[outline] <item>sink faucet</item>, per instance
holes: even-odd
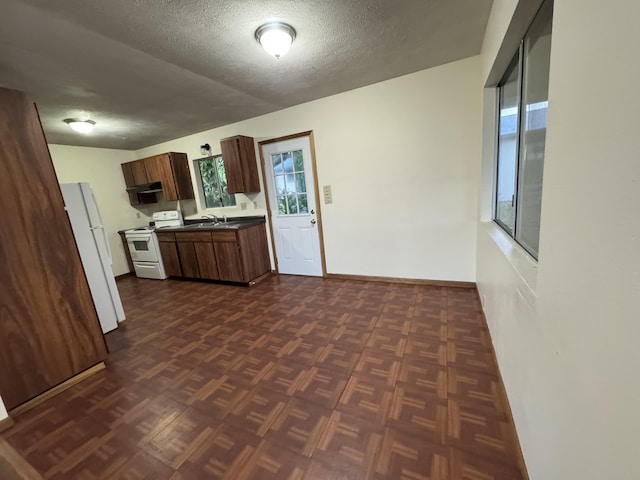
[[[227,223],[228,221],[228,219],[226,215],[223,215],[223,219],[224,223]]]
[[[208,219],[212,220],[213,223],[217,223],[219,222],[219,218],[216,215],[212,214],[205,214],[201,217],[204,219]]]

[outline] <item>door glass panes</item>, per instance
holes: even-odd
[[[196,161],[199,173],[204,198],[205,208],[213,208],[227,206],[236,206],[235,195],[228,193],[227,186],[226,173],[222,156],[217,156],[206,157]]]
[[[520,150],[520,167],[517,206],[517,220],[516,239],[531,253],[537,256],[539,239],[543,173],[547,117],[551,35],[552,4],[548,2],[543,6],[530,28],[524,42],[523,95],[524,114]]]
[[[306,183],[302,150],[286,152],[271,155],[274,181],[277,199],[278,211],[278,215],[291,215],[308,214],[307,193]]]
[[[515,195],[517,168],[518,145],[517,136],[519,117],[518,70],[518,58],[516,58],[511,70],[503,84],[499,88],[499,124],[498,147],[498,164],[496,198],[496,220],[511,233],[515,230]]]

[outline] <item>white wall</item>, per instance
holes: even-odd
[[[475,245],[480,146],[481,91],[477,88],[480,81],[480,60],[475,57],[290,108],[274,113],[186,137],[137,151],[137,159],[168,151],[186,152],[190,160],[200,157],[199,145],[209,142],[215,154],[220,152],[219,139],[238,134],[251,136],[260,140],[313,129],[316,143],[318,179],[319,185],[331,185],[334,204],[321,206],[328,273],[335,273],[427,279],[475,281]],[[211,210],[217,214],[266,214],[265,196],[261,194],[238,198],[238,203],[248,201],[250,209]],[[198,215],[204,214],[198,202]],[[258,210],[251,210],[254,200]]]
[[[75,182],[87,182],[91,184],[108,234],[113,258],[113,267],[114,275],[126,274],[129,270],[118,230],[144,225],[149,222],[148,211],[144,209],[136,209],[130,206],[120,164],[135,159],[132,151],[53,145],[49,146],[55,170],[60,183]]]
[[[640,362],[640,242],[640,151],[636,131],[640,125],[640,68],[635,60],[640,39],[637,21],[640,16],[640,3],[629,1],[564,0],[555,2],[550,81],[550,95],[540,240],[540,259],[537,265],[488,223],[479,224],[477,285],[486,302],[485,311],[531,479],[535,480],[598,479],[640,479],[640,444],[636,436],[640,428],[640,383],[636,380]],[[495,1],[490,25],[481,57],[485,76],[515,7],[516,1]],[[491,149],[485,144],[480,205],[486,205],[491,194]],[[491,115],[485,114],[485,132],[491,125]]]

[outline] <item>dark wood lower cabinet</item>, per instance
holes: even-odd
[[[0,394],[6,408],[10,410],[104,360],[107,350],[94,305],[35,105],[24,93],[0,87],[0,163],[2,170],[0,177],[0,203],[3,207],[2,227],[0,231],[0,318]]]
[[[244,274],[242,260],[240,257],[239,246],[235,243],[227,242],[215,242],[214,245],[216,257],[218,260],[218,268],[221,279],[234,282],[244,282],[248,281]]]
[[[265,228],[265,224],[254,224],[245,228],[224,230],[189,231],[157,232],[161,254],[168,275],[243,283],[248,283],[271,270]]]
[[[167,234],[162,234],[158,233],[160,251],[165,271],[170,276],[175,276],[179,277],[182,276],[180,261],[175,240],[175,236],[171,233],[169,233],[170,237],[164,241],[162,236]]]
[[[200,277],[196,254],[193,242],[187,242],[177,241],[177,246],[183,277],[198,278]]]
[[[214,280],[218,280],[220,277],[217,259],[212,242],[194,242],[194,246],[199,272],[199,278]]]

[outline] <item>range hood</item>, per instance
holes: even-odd
[[[162,185],[159,181],[157,182],[152,182],[147,184],[139,185],[126,188],[127,192],[142,194],[149,193],[153,193],[162,192]]]

